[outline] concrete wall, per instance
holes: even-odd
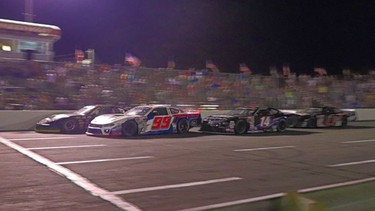
[[[27,130],[33,130],[36,123],[40,120],[52,114],[59,113],[65,113],[68,111],[48,110],[50,111],[38,110],[1,110],[0,113],[0,131],[6,131]]]
[[[6,131],[29,130],[33,130],[36,123],[40,120],[52,114],[61,113],[66,113],[71,111],[46,110],[0,110],[0,131]],[[357,117],[357,121],[375,121],[375,109],[369,109],[355,109]],[[209,115],[214,114],[225,113],[225,110],[202,110],[202,117],[205,117]]]

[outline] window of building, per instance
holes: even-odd
[[[21,40],[20,42],[19,40],[19,45],[18,47],[20,52],[30,50],[36,52],[34,53],[45,54],[46,52],[46,47],[45,43],[33,41],[25,41]]]

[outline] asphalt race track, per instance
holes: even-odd
[[[242,136],[204,134],[194,131],[186,135],[147,136],[132,138],[120,138],[92,137],[84,135],[42,134],[31,131],[7,132],[0,132],[1,177],[0,188],[1,210],[159,210],[163,211],[174,210],[205,210],[255,200],[259,197],[272,197],[282,193],[310,188],[323,188],[328,185],[360,180],[375,180],[375,122],[352,122],[347,128],[313,129],[290,129],[283,133],[259,133]]]

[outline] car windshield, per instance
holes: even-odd
[[[231,115],[249,115],[253,114],[256,109],[235,109],[230,111],[226,114]]]
[[[301,110],[301,112],[306,113],[318,113],[322,111],[322,108],[309,108]]]
[[[124,114],[126,115],[145,115],[151,108],[152,107],[142,106],[138,106],[140,107],[136,107],[129,110]]]
[[[86,106],[80,109],[75,112],[76,113],[80,115],[85,115],[89,113],[94,109],[97,107],[95,106]]]

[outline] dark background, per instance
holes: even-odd
[[[97,62],[111,64],[122,64],[126,52],[131,53],[141,59],[144,67],[166,67],[168,58],[173,57],[176,63],[176,68],[204,68],[206,60],[212,60],[222,72],[239,72],[239,63],[246,63],[255,74],[268,74],[269,66],[274,65],[280,68],[285,63],[289,64],[292,70],[298,74],[312,74],[314,67],[321,66],[326,68],[329,74],[341,73],[342,68],[350,68],[353,72],[365,73],[375,66],[375,1],[355,0],[351,1],[267,0],[118,0],[34,0],[34,22],[56,25],[62,29],[62,38],[55,45],[57,58],[73,57],[74,49],[95,49]],[[24,21],[24,0],[0,0],[0,18]]]

